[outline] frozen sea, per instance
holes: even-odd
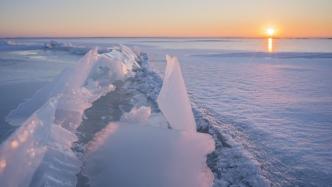
[[[332,39],[273,39],[272,43],[267,39],[219,38],[83,38],[51,39],[44,39],[21,39],[3,40],[0,46],[0,124],[0,142],[16,129],[7,124],[5,119],[9,112],[28,99],[39,89],[46,85],[65,68],[72,66],[80,59],[87,49],[94,47],[104,48],[119,44],[123,44],[146,53],[153,68],[162,75],[164,68],[165,54],[177,55],[181,64],[184,77],[194,110],[201,112],[200,117],[205,119],[219,130],[227,146],[218,152],[221,161],[220,170],[220,186],[225,186],[233,184],[242,178],[263,178],[272,186],[332,186]],[[55,45],[45,49],[44,45],[52,40],[65,45],[59,47]]]

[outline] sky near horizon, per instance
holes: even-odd
[[[272,25],[277,31],[277,35],[281,37],[332,37],[332,0],[0,0],[0,37],[43,37],[47,36],[62,37],[127,36],[204,36],[208,37],[223,36],[259,37],[264,35],[264,29]]]

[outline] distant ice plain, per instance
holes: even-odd
[[[332,107],[331,58],[325,56],[332,54],[332,41],[327,39],[308,40],[304,39],[292,40],[275,40],[275,56],[263,55],[254,55],[266,51],[265,40],[256,39],[116,39],[76,39],[58,40],[64,42],[70,42],[75,45],[94,46],[105,46],[121,43],[129,45],[148,53],[150,60],[158,71],[163,71],[162,61],[165,54],[171,54],[179,57],[190,96],[196,108],[207,110],[212,113],[223,133],[233,138],[233,147],[238,147],[243,154],[248,154],[250,158],[257,162],[262,170],[261,174],[273,184],[279,186],[307,185],[312,186],[327,186],[331,184],[332,148]],[[1,49],[1,85],[10,85],[22,83],[27,85],[49,81],[64,68],[72,65],[78,57],[59,51],[48,52],[43,50],[28,50],[24,53],[16,53]],[[249,178],[257,174],[245,168],[237,168],[239,175]],[[25,39],[17,42],[33,44],[42,44],[50,39]],[[5,104],[12,108],[2,108],[3,120],[7,112],[13,109],[14,105]],[[277,52],[289,53],[291,58],[279,58]],[[12,104],[30,97],[22,94],[21,98],[13,98]],[[224,161],[231,165],[238,161],[229,158]],[[25,87],[17,87],[16,92],[22,92]],[[236,182],[236,178],[229,178],[224,181]],[[315,54],[309,58],[302,55],[308,53]],[[209,56],[209,54],[227,54],[223,56]],[[245,52],[246,56],[230,55],[236,53],[240,54]],[[49,61],[54,57],[54,61],[44,64],[44,60]],[[1,103],[5,103],[6,99],[2,97]],[[225,174],[226,178],[235,176]],[[6,133],[1,133],[2,137],[6,137]]]

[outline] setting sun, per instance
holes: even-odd
[[[266,34],[270,37],[274,36],[274,35],[276,31],[273,27],[270,27],[266,29]]]

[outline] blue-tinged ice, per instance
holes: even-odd
[[[108,54],[98,54],[98,49],[92,49],[72,68],[67,69],[52,83],[48,86],[42,89],[31,99],[22,104],[15,110],[11,112],[7,119],[10,123],[19,127],[0,147],[0,186],[76,186],[78,173],[82,164],[72,150],[72,145],[77,139],[75,132],[76,128],[81,124],[83,118],[83,114],[86,109],[92,106],[92,103],[102,96],[115,89],[114,82],[120,80],[133,76],[132,70],[139,67],[133,60],[136,56],[129,48],[120,47],[113,50]],[[121,53],[122,49],[125,53]]]

